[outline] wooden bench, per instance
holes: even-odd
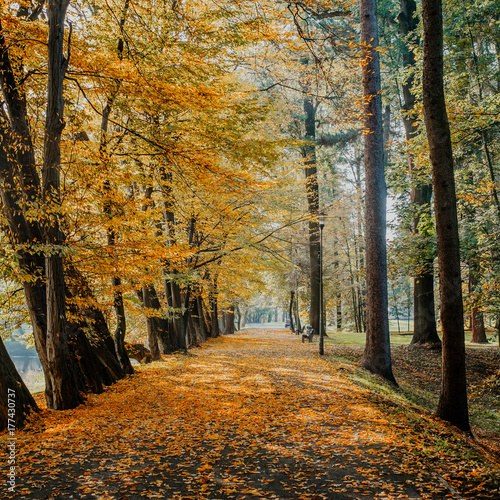
[[[310,343],[312,342],[314,334],[315,333],[313,328],[309,327],[308,327],[306,333],[302,333],[302,342],[303,344],[306,339]]]

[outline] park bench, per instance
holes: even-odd
[[[306,339],[310,343],[312,342],[314,334],[315,333],[313,328],[312,327],[308,325],[306,328],[306,333],[302,333],[302,342],[303,344]]]

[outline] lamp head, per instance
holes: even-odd
[[[322,230],[324,228],[325,224],[325,216],[324,212],[320,212],[319,215],[319,226]]]

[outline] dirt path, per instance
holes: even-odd
[[[43,411],[43,417],[28,430],[17,434],[15,495],[31,499],[131,499],[148,498],[181,499],[242,499],[445,498],[454,496],[440,478],[430,473],[426,463],[416,463],[400,437],[404,429],[392,429],[382,410],[372,403],[366,391],[346,381],[342,366],[318,357],[315,345],[301,344],[299,338],[282,331],[255,330],[211,341],[187,355],[174,355],[163,362],[141,367],[135,375],[108,389],[105,394],[90,397],[87,405],[67,412]],[[6,464],[3,436],[1,463]],[[3,487],[0,498],[13,496]]]

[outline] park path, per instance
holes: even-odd
[[[253,330],[211,340],[187,354],[177,354],[138,369],[136,374],[116,384],[101,395],[89,397],[86,405],[70,411],[58,412],[44,410],[42,416],[26,431],[18,432],[16,494],[29,499],[105,499],[128,500],[147,498],[183,499],[293,499],[446,498],[450,492],[410,454],[400,435],[404,430],[391,427],[380,404],[376,404],[368,391],[350,382],[345,375],[349,368],[317,355],[317,344],[302,344],[298,337],[282,330]],[[3,488],[0,498],[13,496]]]

